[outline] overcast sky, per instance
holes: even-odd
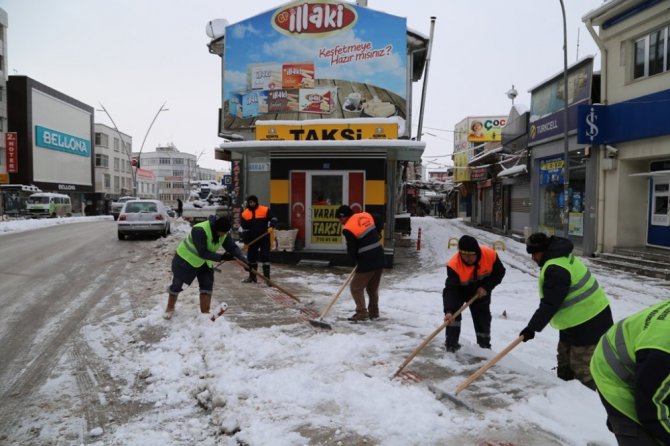
[[[234,1],[197,0],[190,2],[163,0],[0,0],[0,5],[8,14],[7,75],[25,75],[97,109],[103,104],[122,132],[132,135],[134,150],[139,150],[150,124],[163,102],[170,111],[160,113],[148,136],[143,151],[153,151],[156,146],[172,142],[179,150],[200,156],[200,165],[221,170],[225,163],[214,160],[214,148],[222,142],[217,135],[218,109],[221,105],[221,58],[208,53],[206,25],[211,19],[224,18],[233,24],[286,3],[270,0]],[[430,16],[436,16],[434,43],[429,67],[422,140],[428,144],[423,158],[429,168],[441,167],[453,150],[453,126],[466,116],[507,115],[512,104],[505,93],[514,85],[519,94],[514,103],[530,106],[528,89],[563,70],[563,25],[559,0],[413,0],[368,0],[370,8],[407,18],[408,27],[427,36],[430,32]],[[569,65],[589,54],[596,55],[595,67],[599,71],[600,59],[597,47],[580,19],[587,13],[602,5],[604,0],[564,0],[566,10]],[[414,85],[414,128],[416,130],[423,80]],[[96,112],[96,122],[112,125],[104,112]]]

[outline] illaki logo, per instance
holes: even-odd
[[[276,10],[272,18],[272,25],[277,31],[290,36],[301,35],[307,35],[311,37],[317,37],[344,31],[352,27],[357,22],[357,13],[351,5],[344,3],[334,3],[322,2],[318,3],[306,2],[301,4],[293,4],[283,9]]]

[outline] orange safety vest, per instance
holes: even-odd
[[[263,219],[267,217],[269,210],[268,206],[259,205],[255,211],[255,219]],[[248,221],[254,219],[254,214],[251,210],[247,208],[242,212],[241,216],[243,219]]]
[[[344,226],[343,229],[350,231],[356,239],[360,241],[371,232],[376,230],[374,219],[371,214],[364,212],[360,212],[351,216]],[[378,238],[365,246],[359,246],[358,252],[361,253],[375,248],[382,245],[381,244]]]
[[[482,280],[487,277],[492,273],[493,265],[497,258],[496,252],[492,249],[486,246],[480,246],[481,254],[479,261],[479,267],[477,271],[477,277],[473,277],[474,273],[474,265],[468,265],[462,261],[460,253],[458,253],[451,258],[447,266],[452,269],[458,274],[461,286],[466,286],[474,282]]]

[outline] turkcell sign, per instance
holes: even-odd
[[[36,145],[45,148],[64,152],[76,155],[87,157],[91,157],[91,145],[90,141],[54,130],[39,126],[35,126],[36,132]]]

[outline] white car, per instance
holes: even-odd
[[[119,240],[124,240],[127,236],[150,235],[166,237],[171,233],[170,226],[170,219],[166,207],[161,200],[143,200],[132,200],[125,202],[117,220],[118,236]]]

